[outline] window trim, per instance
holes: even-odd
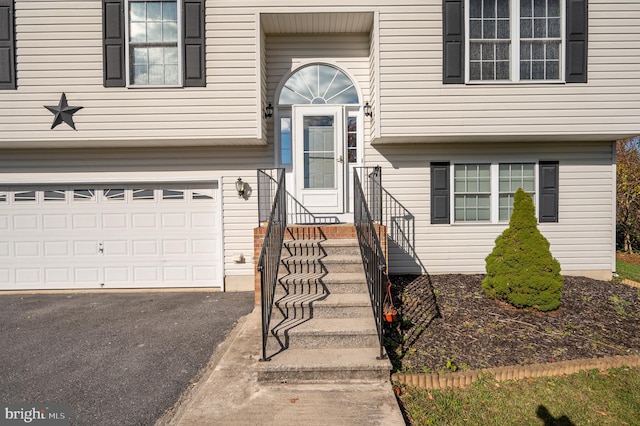
[[[180,7],[177,13],[183,13],[180,24],[181,38],[178,42],[182,50],[181,71],[180,75],[181,85],[177,88],[198,87],[206,87],[207,72],[206,67],[206,15],[205,0],[180,0]],[[125,20],[125,0],[102,0],[102,32],[103,54],[103,86],[110,88],[118,87],[134,89],[133,86],[127,86],[127,77],[128,69],[126,61],[125,48],[127,43],[125,35],[127,24]],[[135,88],[165,88],[174,86],[139,85]]]
[[[534,203],[536,219],[538,216],[538,211],[540,203],[538,198],[540,193],[539,160],[524,159],[518,160],[506,159],[508,160],[486,160],[454,161],[450,162],[449,180],[450,190],[450,202],[449,211],[452,212],[450,222],[453,225],[461,225],[465,226],[472,225],[499,225],[509,223],[509,220],[500,220],[500,164],[533,164],[534,183],[535,193]],[[472,164],[476,165],[485,164],[489,164],[489,173],[491,189],[489,196],[489,215],[490,219],[487,221],[482,220],[474,221],[457,221],[455,217],[455,165]]]
[[[184,44],[184,37],[182,33],[184,25],[183,18],[183,0],[161,0],[164,1],[173,1],[176,3],[177,23],[177,38],[175,43],[178,53],[178,68],[177,72],[178,80],[176,84],[163,84],[159,85],[153,84],[135,84],[131,82],[132,65],[131,56],[130,25],[131,25],[129,13],[130,7],[130,3],[135,2],[142,2],[147,3],[153,0],[125,0],[124,7],[125,46],[124,53],[125,75],[126,87],[131,89],[146,88],[180,88],[184,87]],[[148,45],[153,43],[139,43],[142,45]]]
[[[560,19],[561,25],[560,32],[561,38],[559,58],[559,79],[523,80],[520,79],[520,46],[521,41],[520,32],[520,1],[509,1],[510,7],[510,30],[511,38],[508,40],[511,46],[510,51],[510,72],[511,78],[508,80],[470,80],[470,8],[469,3],[471,0],[464,0],[464,35],[463,39],[464,45],[464,82],[469,85],[504,84],[562,84],[566,82],[566,77],[567,53],[566,49],[567,37],[567,23],[566,0],[560,0]]]

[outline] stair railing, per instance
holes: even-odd
[[[257,267],[260,276],[261,290],[262,326],[262,356],[261,361],[270,361],[266,354],[271,314],[273,309],[275,292],[278,278],[278,269],[280,262],[284,236],[287,224],[287,207],[284,168],[266,170],[258,170],[258,189],[259,209],[264,208],[264,204],[267,200],[263,193],[273,194],[267,227]],[[266,218],[259,211],[259,220]]]
[[[375,187],[377,179],[378,188],[381,181],[381,171],[378,166],[375,170],[377,175],[370,175],[364,167],[354,173],[354,222],[357,233],[365,273],[380,345],[380,352],[379,359],[386,358],[383,342],[383,307],[386,288],[385,286],[388,280],[386,273],[386,261],[367,201],[359,175],[360,172],[369,179],[374,179],[373,182],[367,182],[367,188]]]

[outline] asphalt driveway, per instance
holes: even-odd
[[[0,403],[56,403],[69,405],[71,424],[84,425],[151,425],[171,407],[207,363],[215,349],[223,340],[238,319],[253,309],[253,292],[231,293],[193,292],[179,293],[104,293],[37,295],[0,295]]]

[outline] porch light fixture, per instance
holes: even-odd
[[[369,103],[370,102],[366,102],[363,108],[364,115],[367,117],[372,117],[372,109]]]
[[[235,186],[238,193],[238,197],[242,199],[245,195],[246,191],[246,183],[241,180],[243,179],[239,177],[235,183]]]
[[[264,118],[269,118],[273,116],[274,109],[271,102],[265,108],[264,114]]]

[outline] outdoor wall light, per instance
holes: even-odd
[[[370,102],[366,102],[363,108],[364,115],[367,117],[372,117],[372,108],[369,103]]]
[[[269,103],[268,106],[265,107],[264,118],[269,118],[273,116],[274,109],[271,103]]]
[[[238,198],[243,198],[245,195],[247,189],[246,187],[246,183],[241,180],[243,179],[239,177],[235,183],[235,187],[238,193]]]

